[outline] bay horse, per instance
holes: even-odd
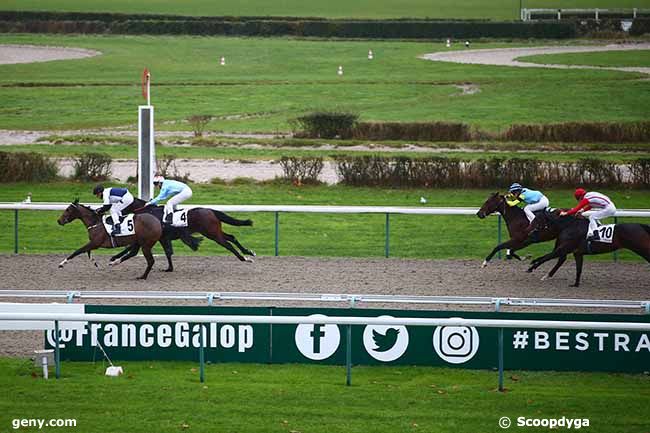
[[[219,211],[206,208],[197,207],[187,210],[187,229],[171,227],[167,224],[163,224],[164,233],[160,243],[168,242],[169,248],[164,248],[169,265],[168,272],[173,270],[171,255],[174,251],[171,247],[171,240],[180,238],[186,243],[184,239],[192,233],[199,233],[227,249],[237,257],[240,261],[253,262],[252,258],[243,256],[256,256],[255,252],[241,245],[234,235],[223,232],[221,222],[235,226],[252,226],[253,222],[249,219],[245,220],[239,220]],[[131,212],[138,214],[144,213],[154,215],[161,223],[164,208],[160,206],[146,206],[146,202],[136,197],[132,204],[123,211],[124,214]],[[120,263],[136,255],[140,245],[134,244],[111,258],[111,263],[121,257]],[[240,250],[242,254],[234,248],[233,244]]]
[[[615,225],[611,244],[597,241],[587,241],[586,237],[589,223],[586,219],[570,215],[564,216],[550,212],[544,212],[537,215],[532,224],[535,229],[545,230],[546,227],[555,227],[559,232],[554,250],[550,253],[533,260],[527,272],[531,272],[547,261],[557,257],[566,257],[568,253],[573,253],[576,261],[576,278],[572,287],[579,287],[582,271],[584,255],[593,255],[611,252],[623,248],[633,251],[650,263],[650,225],[634,223],[623,223]]]
[[[521,261],[521,258],[513,252],[515,251],[524,248],[533,243],[544,242],[550,240],[555,239],[559,233],[557,229],[552,228],[537,232],[533,236],[529,236],[530,233],[526,230],[529,225],[529,221],[524,211],[517,206],[509,206],[506,202],[506,197],[496,192],[491,194],[478,211],[477,216],[482,219],[491,214],[497,212],[504,218],[510,237],[510,239],[497,245],[485,258],[482,267],[486,267],[488,263],[499,250],[506,249],[510,250],[509,255]]]
[[[150,214],[135,215],[134,220],[134,235],[113,237],[107,232],[100,216],[90,208],[79,203],[77,198],[64,211],[57,221],[59,225],[65,225],[77,219],[81,220],[88,232],[89,242],[74,252],[59,264],[60,269],[71,259],[85,252],[91,258],[91,251],[100,248],[113,248],[119,246],[131,245],[135,244],[142,248],[147,264],[146,271],[137,279],[146,279],[154,263],[154,259],[151,251],[153,246],[160,238],[162,234],[162,229],[160,221]]]

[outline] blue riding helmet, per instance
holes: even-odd
[[[515,191],[520,191],[524,188],[518,183],[513,183],[509,188],[509,192],[512,193],[517,192]]]

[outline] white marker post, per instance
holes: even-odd
[[[138,197],[144,200],[150,200],[153,196],[153,178],[155,171],[155,151],[154,128],[154,108],[150,102],[150,72],[145,67],[142,77],[142,93],[148,105],[139,106],[138,127]]]

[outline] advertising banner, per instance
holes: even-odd
[[[61,359],[90,361],[102,358],[99,343],[113,360],[197,360],[203,329],[206,359],[210,362],[302,363],[345,364],[347,341],[347,325],[317,324],[281,325],[259,324],[197,324],[179,322],[175,323],[87,323],[84,329],[68,329],[61,334]],[[650,370],[650,333],[646,332],[505,328],[504,333],[504,356],[506,369],[639,372]],[[352,362],[356,365],[413,365],[459,367],[474,369],[491,369],[497,367],[498,329],[457,326],[422,327],[418,326],[351,325]],[[246,307],[87,306],[86,313],[125,314],[248,315],[265,316],[335,316],[444,318],[455,317],[463,318],[619,322],[650,322],[650,315],[628,315],[560,314],[358,309]],[[54,331],[46,331],[46,348],[54,346]]]

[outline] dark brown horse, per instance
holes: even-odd
[[[222,222],[234,226],[252,226],[253,222],[249,220],[239,220],[219,211],[198,207],[189,210],[187,214],[187,232],[181,235],[181,239],[186,238],[192,233],[199,233],[208,238],[213,240],[234,254],[240,261],[253,262],[253,259],[241,255],[255,256],[256,254],[239,243],[235,236],[224,232],[221,225]],[[133,212],[137,214],[146,213],[153,215],[162,222],[163,206],[147,206],[145,201],[135,198],[134,202],[122,212],[124,213]],[[164,225],[164,233],[161,242],[177,239],[184,230]],[[115,256],[111,260],[121,258],[121,262],[127,260],[138,252],[139,246],[135,244]],[[169,270],[173,269],[171,258],[173,251],[169,241],[170,248],[165,250],[169,264]],[[233,247],[234,244],[242,254]]]
[[[100,248],[111,248],[135,244],[142,248],[145,257],[147,261],[147,267],[144,274],[137,279],[146,279],[154,263],[154,259],[151,251],[154,244],[160,239],[162,232],[160,221],[150,214],[135,215],[134,220],[134,235],[126,236],[111,237],[107,231],[99,216],[90,208],[79,203],[77,199],[67,207],[57,221],[62,226],[79,218],[88,230],[89,242],[74,252],[59,264],[59,269],[63,267],[68,261],[80,254],[85,253],[90,257],[90,251]]]
[[[483,262],[482,267],[485,267],[497,252],[503,249],[507,249],[510,251],[509,255],[520,260],[522,259],[513,252],[515,251],[524,248],[533,243],[549,241],[556,238],[559,231],[552,229],[537,232],[534,236],[529,236],[528,228],[529,222],[523,209],[516,206],[509,206],[506,202],[505,197],[497,192],[491,194],[476,214],[481,219],[497,211],[504,219],[511,239],[496,246]]]
[[[650,226],[645,224],[625,223],[615,225],[612,239],[612,243],[608,243],[586,240],[589,221],[583,218],[571,216],[560,216],[556,213],[544,212],[537,215],[532,224],[535,230],[545,230],[550,227],[554,227],[559,232],[554,250],[548,254],[533,260],[527,272],[531,272],[544,263],[557,257],[566,259],[567,254],[573,253],[576,261],[576,278],[572,287],[579,287],[583,264],[583,256],[606,253],[623,248],[633,251],[650,263]]]

